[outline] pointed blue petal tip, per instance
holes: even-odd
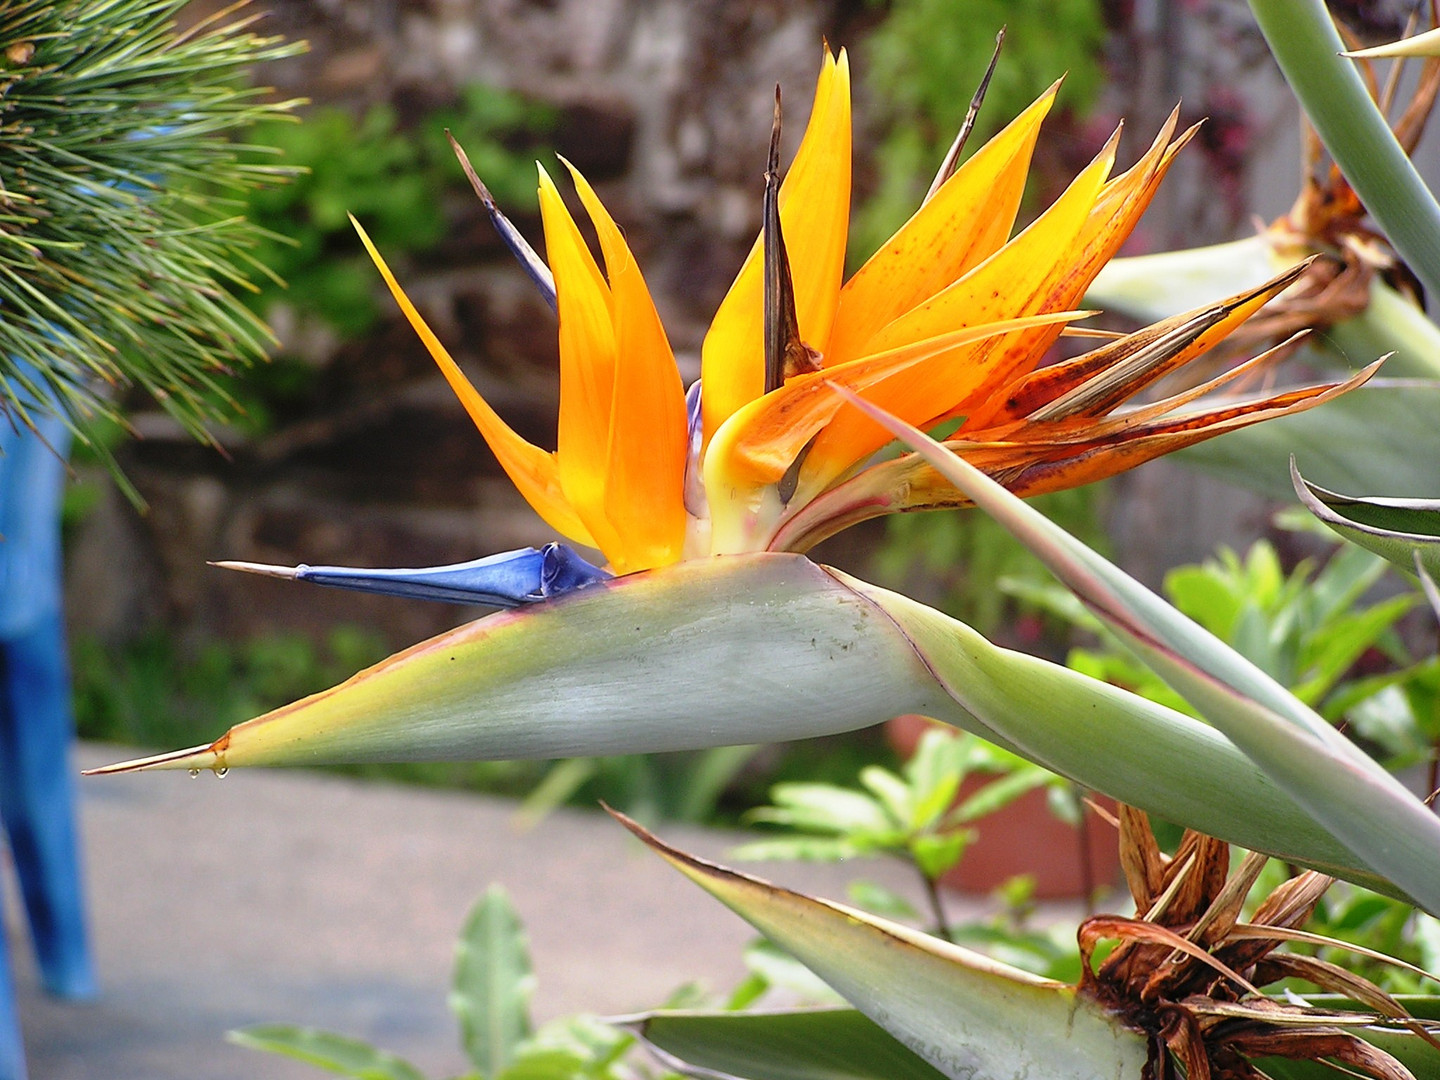
[[[511,607],[548,600],[593,583],[609,580],[613,575],[593,565],[562,544],[550,543],[541,549],[525,548],[463,563],[420,569],[359,569],[342,567],[301,565],[292,573],[295,579],[328,586],[391,595],[456,603]]]

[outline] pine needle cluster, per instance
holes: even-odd
[[[54,410],[87,442],[100,421],[118,419],[120,397],[129,387],[141,387],[190,432],[204,438],[204,424],[224,399],[215,376],[264,356],[269,330],[237,297],[263,269],[250,255],[262,232],[241,213],[247,190],[282,179],[288,170],[228,137],[259,120],[287,114],[293,105],[249,84],[248,68],[304,48],[252,32],[257,16],[241,11],[245,0],[181,31],[175,19],[185,0],[10,0],[0,5],[0,411],[25,424],[36,407]]]

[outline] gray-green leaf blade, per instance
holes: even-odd
[[[1064,984],[1035,976],[888,920],[787,890],[672,849],[628,819],[620,820],[675,867],[820,976],[855,1007],[951,1080],[1005,1080],[1062,1075],[1082,1080],[1138,1080],[1146,1064],[1146,1040],[1083,994]]]

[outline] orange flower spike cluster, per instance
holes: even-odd
[[[1011,238],[1040,126],[1056,99],[1057,83],[942,182],[905,225],[847,282],[841,282],[850,208],[850,86],[846,55],[825,53],[811,115],[794,161],[778,187],[767,186],[766,219],[779,235],[758,237],[703,340],[701,381],[691,416],[668,341],[633,255],[588,182],[567,163],[577,193],[598,234],[601,262],[592,254],[550,177],[541,170],[539,192],[548,270],[475,182],[498,225],[559,314],[560,408],[557,451],[549,453],[518,437],[474,391],[361,233],[391,291],[511,478],[548,524],[575,543],[600,549],[615,574],[662,567],[685,558],[769,549],[802,551],[849,524],[884,513],[964,503],[914,456],[867,464],[890,437],[880,426],[844,403],[840,387],[921,428],[960,418],[950,446],[1015,490],[1031,494],[1090,482],[1225,430],[1317,404],[1368,377],[1181,414],[1200,395],[1284,354],[1274,351],[1201,388],[1135,408],[1134,395],[1212,346],[1293,281],[1293,275],[1115,340],[1071,361],[1036,370],[1067,324],[1092,313],[1073,310],[1094,278],[1129,235],[1190,131],[1176,136],[1173,114],[1137,164],[1111,177],[1120,132],[1032,224]],[[795,349],[809,360],[778,375],[766,345],[765,316],[778,305],[785,328],[785,358]]]
[[[673,354],[645,283],[620,231],[582,176],[566,163],[598,234],[606,271],[603,277],[550,177],[540,170],[540,205],[558,303],[561,386],[557,454],[560,482],[566,498],[617,574],[665,565],[680,560],[686,530],[683,485],[688,439],[683,389]]]

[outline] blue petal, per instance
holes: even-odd
[[[501,212],[491,193],[476,173],[460,145],[447,129],[446,135],[467,177],[486,210],[496,231],[540,292],[542,297],[553,311],[558,311],[556,289],[552,272],[510,220]]]
[[[302,565],[283,575],[322,585],[385,594],[458,603],[510,607],[547,600],[581,587],[612,578],[611,573],[590,564],[565,545],[552,543],[539,550],[528,548],[502,553],[464,563],[421,569],[368,569]]]
[[[701,380],[697,379],[688,390],[686,396],[688,447],[683,486],[683,499],[685,507],[691,517],[700,518],[707,516],[705,492],[701,465],[702,435],[702,409]]]

